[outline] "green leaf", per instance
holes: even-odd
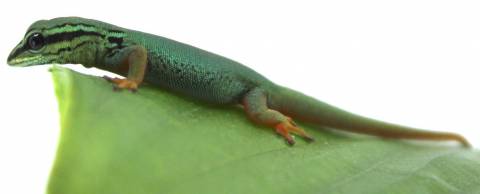
[[[330,132],[301,124],[307,130],[316,138],[316,142],[309,144],[297,138],[297,145],[290,147],[270,129],[252,124],[246,117],[240,107],[220,107],[199,102],[148,86],[142,87],[137,94],[128,91],[114,92],[111,85],[101,78],[84,75],[55,66],[52,70],[61,113],[61,135],[55,163],[49,180],[48,194],[144,194],[185,193],[232,194],[257,193],[261,194],[276,193],[336,193],[340,194],[429,193],[480,193],[480,156],[478,152],[457,147],[386,140],[362,136],[354,137]]]

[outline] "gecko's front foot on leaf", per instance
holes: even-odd
[[[303,138],[309,142],[313,142],[314,140],[315,139],[304,131],[304,130],[300,128],[295,124],[291,118],[287,117],[288,118],[286,122],[284,122],[280,123],[275,126],[276,130],[276,132],[282,136],[286,140],[289,145],[293,145],[296,143],[295,142],[290,134],[291,133],[293,133]]]
[[[103,76],[104,79],[113,84],[114,84],[113,89],[114,91],[118,91],[122,89],[127,89],[131,91],[132,92],[136,92],[138,89],[138,84],[134,81],[126,79],[118,78],[112,78],[107,76]]]

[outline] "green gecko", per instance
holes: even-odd
[[[29,27],[23,39],[13,50],[8,58],[8,65],[21,67],[46,64],[81,64],[87,67],[94,67],[119,74],[127,78],[117,78],[103,77],[114,85],[114,89],[127,89],[135,92],[139,85],[144,81],[154,86],[165,89],[211,103],[225,105],[232,105],[239,104],[243,105],[246,114],[253,122],[271,127],[292,146],[295,142],[291,134],[298,135],[308,141],[313,141],[312,136],[295,124],[292,118],[319,125],[347,131],[395,139],[450,140],[457,141],[466,147],[470,146],[467,140],[460,135],[453,133],[421,130],[375,120],[350,113],[290,89],[275,84],[253,70],[235,61],[195,47],[159,36],[123,28],[99,21],[76,17],[65,17],[48,20],[41,20],[34,23]]]

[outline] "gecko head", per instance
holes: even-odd
[[[8,57],[7,62],[10,66],[17,66],[21,67],[28,66],[45,64],[48,62],[47,58],[44,52],[45,50],[46,41],[44,36],[41,31],[35,30],[29,30],[19,44],[13,49]]]
[[[85,46],[90,46],[93,44],[86,44],[86,42],[91,43],[96,42],[99,34],[94,26],[86,24],[84,23],[92,23],[92,21],[87,19],[75,17],[65,17],[63,18],[57,18],[49,20],[41,20],[34,23],[29,27],[24,37],[17,46],[13,49],[8,57],[7,62],[10,66],[22,67],[55,63],[56,64],[77,63],[79,59],[85,58],[91,60],[93,56],[90,54],[95,52],[95,50],[89,49],[93,51],[85,53]],[[74,52],[79,50],[83,52]]]

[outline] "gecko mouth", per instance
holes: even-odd
[[[9,59],[7,62],[9,66],[18,67],[25,67],[34,65],[38,64],[42,61],[41,56],[31,56],[33,57],[17,58]]]
[[[37,65],[47,64],[47,63],[52,60],[46,60],[48,59],[43,56],[39,55],[35,55],[37,56],[32,56],[26,57],[9,59],[7,62],[9,66],[16,67],[25,67]]]

